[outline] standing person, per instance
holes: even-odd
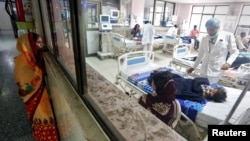
[[[172,126],[174,122],[178,117],[178,109],[176,101],[175,102],[176,85],[171,76],[169,73],[165,72],[158,72],[151,74],[151,75],[148,80],[148,82],[152,87],[155,93],[151,94],[143,95],[139,100],[139,104],[141,105],[161,120],[168,125],[173,128]]]
[[[141,33],[140,25],[138,24],[137,23],[131,31],[131,34],[133,38],[135,37],[139,38]]]
[[[219,20],[215,18],[211,18],[206,22],[205,26],[207,30],[208,35],[204,36],[201,41],[198,55],[196,60],[192,68],[190,68],[186,71],[191,74],[198,66],[202,61],[200,73],[200,77],[204,77],[208,78],[209,82],[212,83],[217,83],[222,75],[223,75],[224,70],[227,70],[237,57],[239,53],[239,51],[237,48],[234,35],[232,33],[221,31],[219,31],[220,26],[220,22]],[[228,53],[230,53],[230,55],[227,59]]]
[[[174,26],[169,28],[166,35],[170,36],[174,38],[176,38],[178,34],[178,27],[176,23]]]
[[[199,40],[197,39],[199,35],[199,30],[197,29],[197,25],[194,25],[194,26],[190,33],[190,36],[193,40],[194,38],[194,49],[197,50],[198,50],[199,46]]]
[[[146,20],[142,31],[143,37],[142,35],[142,40],[141,42],[144,47],[143,46],[143,51],[153,51],[153,47],[154,35],[155,30],[152,24],[147,20],[147,22]]]
[[[166,38],[169,38],[175,40],[178,34],[178,26],[175,24],[174,26],[169,28],[166,35]],[[163,49],[162,47],[162,52],[165,53],[167,52],[170,47],[170,44],[165,43]]]
[[[38,141],[43,141],[47,140],[58,141],[59,139],[55,119],[53,114],[52,105],[50,102],[50,100],[44,78],[46,74],[45,66],[43,56],[44,49],[42,37],[37,34],[32,32],[28,32],[18,38],[17,42],[16,47],[20,54],[14,58],[15,65],[14,70],[15,78],[16,82],[19,87],[19,93],[26,107],[28,118],[32,124],[33,134],[34,138]]]
[[[249,41],[250,41],[246,36],[246,32],[242,32],[241,31],[240,36],[236,37],[236,40],[237,46],[240,51],[245,51],[243,52],[248,51],[250,44],[249,46]]]

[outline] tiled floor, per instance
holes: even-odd
[[[14,79],[13,68],[14,67],[13,58],[15,56],[18,54],[15,48],[16,40],[14,36],[12,31],[0,31],[0,87],[0,140],[3,141],[33,141],[32,134],[31,125],[27,118],[25,106],[21,98],[18,94],[18,89]]]
[[[123,90],[120,86],[115,84],[116,80],[116,77],[118,73],[118,63],[116,59],[105,59],[101,60],[96,57],[87,57],[86,60],[86,62],[101,74],[108,80],[122,90]],[[161,50],[156,50],[155,53],[155,57],[154,59],[155,63],[159,65],[160,66],[164,66],[169,67],[169,64],[171,60],[172,56],[170,53],[163,54]],[[137,95],[136,96],[137,98]]]

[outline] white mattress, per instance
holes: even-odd
[[[218,124],[225,120],[231,109],[235,103],[242,91],[242,90],[237,89],[228,87],[224,87],[227,89],[227,98],[226,102],[223,103],[207,102],[202,111],[197,114],[196,121],[195,121],[197,125],[207,128],[207,125],[212,124]],[[248,91],[243,99],[236,109],[234,113],[229,121],[230,123],[234,124],[242,113],[248,108],[250,107],[250,103],[249,105],[250,99],[250,91]]]
[[[153,43],[156,44],[163,44],[164,43],[164,39],[160,38],[156,39],[155,38]]]
[[[138,46],[138,45],[135,40],[125,39],[125,43],[126,47],[131,47]]]
[[[181,64],[189,67],[192,67],[194,63],[195,62],[188,59],[191,58],[192,58],[198,55],[194,54],[190,54],[188,55],[180,56],[176,57],[178,56],[173,57],[172,61],[175,63]],[[184,58],[186,59],[183,59]]]
[[[132,66],[129,66],[125,69],[121,71],[121,76],[126,79],[133,74],[146,72],[149,71],[154,70],[160,67],[159,65],[152,63],[148,63],[150,64],[144,64]]]

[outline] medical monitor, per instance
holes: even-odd
[[[111,10],[111,16],[109,17],[114,18],[119,18],[119,10]]]
[[[110,23],[110,16],[108,15],[100,15],[100,23]]]

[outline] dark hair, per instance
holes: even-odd
[[[197,28],[197,25],[194,25],[194,28]]]
[[[144,25],[145,24],[149,23],[149,20],[145,20],[147,21],[144,21]]]
[[[149,78],[148,77],[148,82],[150,86],[152,83],[152,81],[154,81],[156,88],[156,92],[157,92],[163,88],[164,88],[164,87],[171,78],[172,80],[172,76],[170,72],[164,71],[162,72],[156,71],[152,73],[151,74]]]
[[[32,37],[34,42],[35,41],[36,42],[37,41],[39,37],[41,37],[39,34],[32,32]]]
[[[138,25],[139,27],[140,25],[139,24],[135,24],[134,28],[132,29],[136,30]]]
[[[240,35],[242,36],[246,36],[246,32],[241,32]]]
[[[178,27],[176,23],[174,26],[176,29]]]
[[[217,92],[215,93],[214,94],[211,98],[212,99],[216,102],[222,102],[226,101],[227,94],[226,93],[226,89],[222,87],[218,87],[220,88],[217,88]]]

